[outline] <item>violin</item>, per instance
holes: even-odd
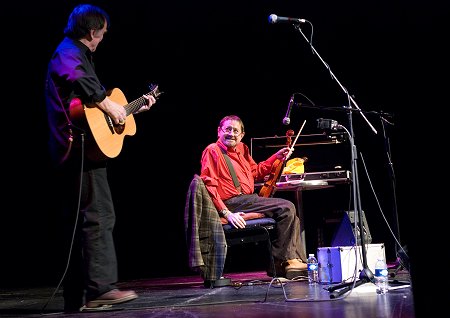
[[[306,122],[306,119],[302,125],[293,143],[291,142],[291,138],[294,134],[294,130],[288,130],[286,133],[287,141],[287,145],[290,149],[289,153],[282,160],[276,159],[272,166],[271,171],[267,180],[262,187],[259,192],[259,196],[266,197],[272,197],[274,193],[276,188],[276,184],[279,180],[281,176],[286,160],[289,158],[293,151],[293,147],[295,144]]]
[[[276,184],[279,180],[281,176],[285,162],[286,158],[279,160],[281,159],[276,159],[271,168],[268,179],[264,183],[264,184],[260,190],[259,196],[266,197],[272,197],[274,193],[275,187],[276,189]],[[294,134],[294,130],[288,130],[286,133],[287,143],[287,147],[291,147],[291,138]]]

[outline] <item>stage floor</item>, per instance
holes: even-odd
[[[122,289],[134,289],[140,297],[127,303],[115,305],[106,310],[86,311],[68,314],[63,312],[62,291],[55,291],[55,287],[39,287],[1,290],[0,301],[0,317],[81,317],[85,318],[96,317],[212,317],[219,318],[244,317],[248,318],[299,317],[367,318],[372,317],[411,318],[415,317],[413,296],[408,273],[399,271],[390,281],[390,291],[385,295],[378,295],[372,282],[361,284],[352,290],[334,298],[330,297],[331,293],[327,288],[334,285],[320,285],[310,286],[304,277],[295,280],[273,279],[264,272],[229,273],[225,276],[231,279],[232,285],[218,288],[205,288],[199,276],[191,276],[144,279],[122,282],[118,285]]]

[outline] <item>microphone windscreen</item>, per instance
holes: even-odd
[[[276,23],[277,19],[277,15],[273,14],[271,14],[268,19],[270,24],[271,22],[272,24]]]

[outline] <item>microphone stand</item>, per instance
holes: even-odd
[[[333,299],[346,293],[354,288],[369,282],[374,282],[374,275],[370,269],[368,268],[367,261],[365,237],[363,229],[363,219],[362,215],[360,191],[358,174],[357,159],[357,152],[354,140],[354,136],[352,114],[355,109],[365,120],[367,122],[374,133],[377,134],[376,130],[366,117],[352,97],[349,94],[347,90],[339,81],[333,73],[328,65],[321,57],[313,46],[311,42],[304,34],[299,25],[294,25],[294,28],[300,32],[304,38],[309,43],[314,55],[315,53],[328,70],[331,76],[338,84],[346,95],[350,104],[352,103],[356,107],[352,109],[351,105],[347,106],[350,132],[347,132],[349,136],[351,152],[351,167],[353,191],[354,221],[359,223],[354,227],[360,231],[355,230],[355,237],[359,232],[362,252],[362,269],[359,276],[359,280],[335,285],[326,289],[331,293],[329,298]]]
[[[389,173],[391,180],[393,192],[393,212],[396,232],[396,236],[399,242],[401,242],[400,233],[399,223],[397,210],[396,191],[396,179],[392,161],[389,139],[386,132],[386,127],[385,129],[386,124],[393,125],[390,121],[383,117],[383,113],[380,113],[380,118],[383,130],[383,135],[385,143],[384,142],[385,147],[386,155],[388,162],[389,169]],[[398,254],[397,245],[395,243],[395,252],[397,256]]]
[[[343,90],[347,97],[360,113],[361,115],[368,124],[374,133],[377,134],[377,130],[374,127],[368,120],[359,107],[356,102],[348,92],[346,88],[342,85],[331,70],[329,66],[322,58],[316,50],[309,39],[305,36],[300,27],[300,25],[294,25],[294,28],[298,30],[304,38],[310,45],[311,48],[313,52],[313,54],[317,55],[320,60],[325,66],[328,70],[331,76],[338,84],[342,90]],[[306,20],[306,22],[310,23],[310,22]]]
[[[393,193],[393,211],[392,211],[394,219],[395,231],[396,242],[394,252],[395,250],[396,260],[394,266],[395,270],[390,275],[391,277],[395,277],[398,271],[405,267],[409,272],[409,264],[404,264],[405,260],[400,256],[403,255],[404,259],[408,257],[404,247],[401,245],[400,228],[399,224],[397,204],[396,187],[396,179],[392,161],[392,159],[389,138],[386,132],[386,125],[390,125],[393,126],[394,124],[382,116],[386,113],[381,112],[378,114],[380,119],[383,130],[384,143],[389,169],[389,174],[391,182]],[[397,243],[400,248],[400,251],[397,246]]]

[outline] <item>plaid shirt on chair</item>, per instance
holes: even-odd
[[[199,175],[195,175],[190,184],[186,199],[184,220],[185,224],[186,241],[188,246],[189,258],[189,267],[195,271],[200,271],[204,280],[217,280],[222,276],[224,267],[227,250],[226,240],[221,221],[216,209],[202,180]]]

